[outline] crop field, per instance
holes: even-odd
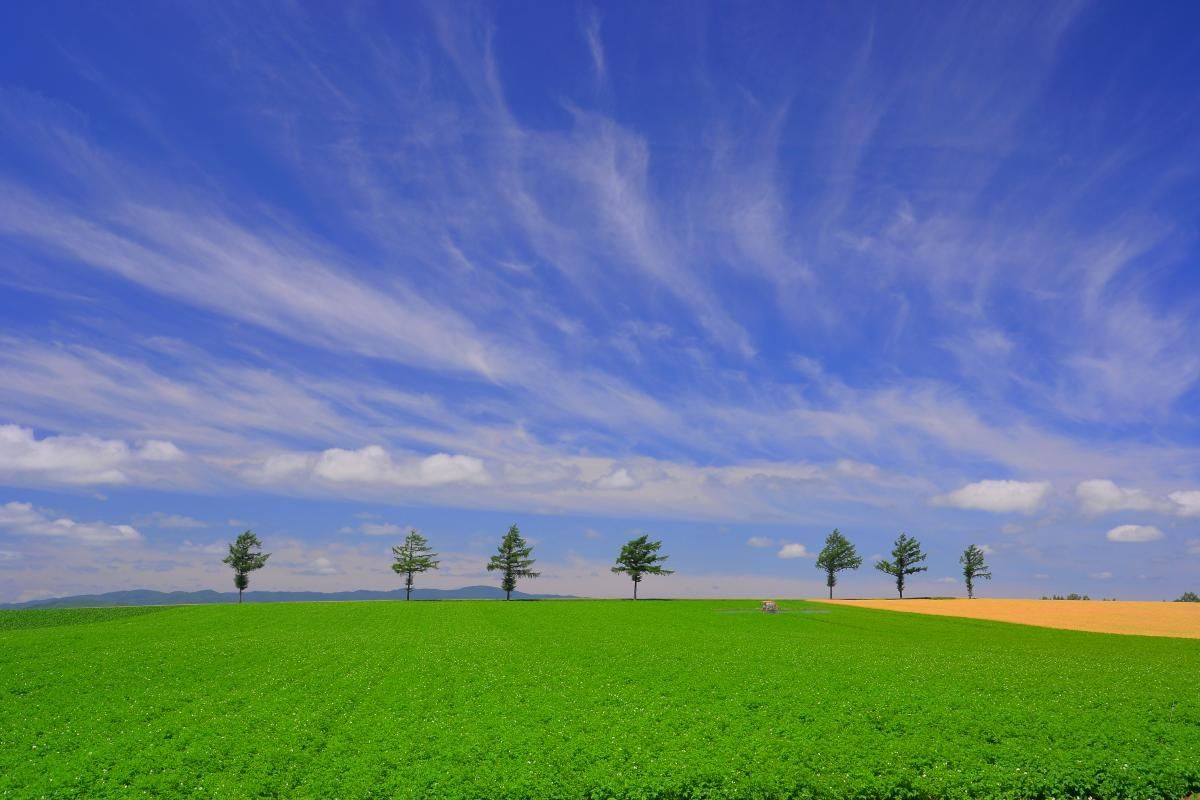
[[[1200,604],[1173,602],[1043,600],[1013,599],[948,599],[866,600],[824,600],[820,602],[871,608],[999,621],[1074,630],[1154,636],[1168,636],[1200,639]]]
[[[382,602],[0,612],[0,798],[254,797],[303,798],[935,798],[1023,797],[1181,798],[1200,789],[1200,640],[1097,634],[803,602],[782,602],[785,613],[763,616],[747,601],[563,601],[555,602]]]

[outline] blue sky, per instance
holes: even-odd
[[[712,4],[603,4],[28,4],[5,7],[0,26],[0,601],[121,588],[231,588],[220,554],[237,531],[252,526],[275,555],[254,588],[394,588],[388,552],[409,525],[422,529],[445,558],[430,587],[495,581],[480,568],[512,521],[536,542],[543,591],[621,596],[629,586],[607,570],[622,541],[643,531],[663,540],[677,575],[647,581],[647,595],[806,596],[824,591],[812,555],[835,525],[873,559],[903,530],[922,540],[931,562],[911,593],[961,594],[956,557],[970,542],[986,546],[995,577],[982,594],[1029,597],[1070,591],[1129,599],[1172,598],[1200,582],[1200,148],[1198,9],[1194,4],[880,4]],[[842,579],[845,595],[888,595],[890,579],[868,567]]]

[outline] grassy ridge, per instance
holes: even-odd
[[[1178,797],[1200,789],[1200,641],[1090,634],[853,608],[786,604],[794,613],[761,616],[745,602],[574,602],[523,603],[393,603],[188,607],[82,625],[0,630],[0,797],[572,797]]]

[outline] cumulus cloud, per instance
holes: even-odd
[[[785,543],[778,552],[778,557],[784,559],[805,558],[812,556],[807,550],[805,545],[797,543]]]
[[[104,544],[141,540],[141,535],[133,526],[122,524],[115,525],[102,522],[80,522],[64,517],[52,518],[28,503],[10,502],[0,507],[0,528],[21,535],[72,539],[87,544]]]
[[[370,536],[396,536],[405,534],[408,529],[403,526],[391,523],[386,523],[364,522],[360,527],[360,531],[364,534]]]
[[[480,484],[490,481],[483,461],[472,456],[438,453],[425,457],[394,458],[392,454],[379,445],[371,445],[355,450],[333,448],[317,453],[282,453],[273,455],[243,469],[243,474],[251,479],[267,483],[280,483],[307,479],[342,485],[413,487],[433,487],[452,484]]]
[[[1113,542],[1134,543],[1147,542],[1160,540],[1165,537],[1161,530],[1153,526],[1128,524],[1115,527],[1106,532],[1106,539]]]
[[[329,558],[323,556],[315,558],[304,568],[296,571],[298,574],[320,576],[333,575],[338,573],[338,569]]]
[[[1096,479],[1080,482],[1076,488],[1076,495],[1085,513],[1094,515],[1126,510],[1147,511],[1163,508],[1163,503],[1155,499],[1140,489],[1123,489],[1109,479]]]
[[[1175,491],[1168,495],[1169,500],[1174,504],[1176,513],[1184,517],[1200,516],[1200,490]]]
[[[985,480],[968,484],[950,493],[933,498],[934,505],[1001,513],[1021,512],[1032,513],[1041,507],[1052,489],[1049,482],[1026,482],[1011,480]]]
[[[596,481],[595,485],[599,488],[603,489],[624,490],[636,488],[640,484],[630,473],[625,467],[618,468]]]
[[[752,547],[759,548],[767,548],[772,547],[775,543],[773,538],[762,536],[752,536],[747,540],[747,544]]]
[[[133,447],[125,441],[103,439],[89,435],[48,436],[38,439],[32,429],[9,424],[0,426],[0,476],[76,485],[121,484],[130,481],[129,471],[142,465],[185,460],[185,456],[174,444],[165,441],[151,440]]]

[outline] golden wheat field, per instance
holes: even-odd
[[[821,600],[814,601],[906,612],[989,620],[1082,631],[1187,638],[1200,638],[1200,604],[1169,602],[1002,599],[909,599]]]

